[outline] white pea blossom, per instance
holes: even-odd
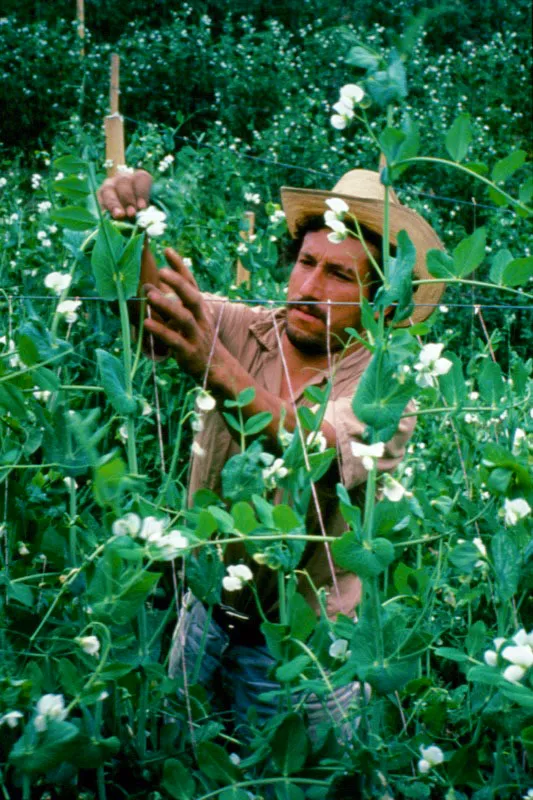
[[[28,548],[26,543],[22,541],[18,541],[18,551],[21,556],[24,556],[29,555],[30,552]]]
[[[34,173],[31,178],[31,185],[32,189],[37,190],[40,186],[42,180],[42,176],[38,173]]]
[[[349,644],[348,640],[344,639],[335,639],[330,646],[328,651],[331,658],[342,660],[346,660],[352,654],[348,648]]]
[[[533,788],[530,788],[526,793],[526,794],[522,796],[522,800],[533,800]]]
[[[45,277],[44,282],[45,287],[51,290],[59,296],[70,287],[72,280],[72,275],[65,273],[61,273],[56,271],[50,273]]]
[[[321,453],[325,451],[327,447],[327,441],[325,436],[322,431],[318,431],[312,432],[307,436],[306,442],[306,446],[316,452]]]
[[[202,458],[205,456],[206,452],[204,448],[196,441],[193,441],[191,448],[191,452],[196,456]]]
[[[277,487],[277,481],[282,479],[288,475],[288,470],[284,464],[284,460],[280,458],[275,458],[271,465],[262,470],[262,476],[267,488],[272,489]]]
[[[169,155],[164,156],[158,166],[158,171],[161,173],[167,171],[170,166],[174,161],[174,156],[171,154],[167,154]]]
[[[147,543],[158,544],[161,538],[164,534],[166,521],[152,516],[147,516],[142,522],[142,526],[139,534],[140,538],[144,539]]]
[[[405,497],[412,497],[412,492],[408,491],[400,482],[387,473],[383,474],[383,495],[391,502],[398,502]]]
[[[514,526],[522,519],[528,516],[531,512],[531,508],[528,503],[524,498],[517,498],[513,499],[505,498],[504,507],[504,518],[506,526]]]
[[[88,655],[92,656],[97,657],[101,647],[99,639],[94,635],[80,637],[76,640],[80,646],[83,651]]]
[[[498,655],[496,651],[490,650],[484,651],[484,660],[487,665],[493,667],[497,666],[498,659]]]
[[[243,564],[231,565],[227,567],[227,575],[222,579],[223,586],[226,591],[238,591],[242,589],[245,584],[253,579],[253,574],[249,567]]]
[[[347,203],[341,198],[334,197],[326,199],[325,202],[329,209],[335,213],[335,215],[342,217],[344,214],[349,212],[349,207]]]
[[[0,177],[0,188],[4,188],[7,184],[7,179],[4,177]],[[13,713],[15,713],[14,711]]]
[[[370,471],[374,468],[376,459],[383,457],[385,446],[383,442],[379,442],[371,445],[366,445],[359,442],[352,442],[351,447],[354,457],[361,458],[363,467],[366,471]]]
[[[528,634],[522,627],[511,639],[518,645],[523,646],[528,645],[533,649],[533,630]]]
[[[527,669],[533,665],[533,648],[527,644],[523,645],[508,646],[503,649],[501,654],[503,658],[511,663]]]
[[[505,669],[502,674],[503,678],[508,681],[512,683],[518,683],[522,679],[526,672],[525,668],[521,667],[520,665],[516,665],[512,664]]]
[[[128,438],[128,429],[126,424],[122,424],[118,430],[118,436],[124,443],[127,442]]]
[[[347,229],[344,223],[334,211],[328,209],[324,215],[325,225],[330,228],[335,232],[342,234],[347,234]]]
[[[425,774],[429,772],[434,767],[442,763],[444,759],[444,755],[441,749],[435,745],[431,745],[426,748],[422,746],[420,748],[422,758],[418,761],[418,769],[420,773]]]
[[[348,122],[348,118],[342,115],[338,114],[333,114],[330,118],[330,122],[333,127],[338,130],[344,130],[347,126]]]
[[[52,206],[52,202],[46,200],[39,203],[38,202],[37,208],[39,213],[44,213],[48,211],[49,211]]]
[[[276,224],[284,220],[285,218],[285,212],[280,209],[276,209],[269,217],[269,221],[274,224]]]
[[[413,367],[418,373],[415,380],[418,385],[423,388],[437,386],[437,376],[447,374],[454,364],[448,359],[439,357],[445,345],[438,343],[431,343],[423,346],[420,352],[419,360]]]
[[[180,530],[173,530],[160,538],[157,544],[159,552],[159,558],[166,560],[172,560],[182,553],[179,552],[188,547],[189,541]]]
[[[131,512],[113,522],[112,527],[112,533],[116,536],[128,535],[134,537],[138,534],[141,529],[142,523],[142,519],[135,513]]]
[[[359,104],[363,100],[365,93],[363,89],[359,85],[353,84],[347,84],[342,86],[340,90],[340,96],[342,101],[346,103],[351,103],[352,105]]]
[[[261,202],[261,198],[259,194],[250,192],[246,192],[244,196],[246,201],[252,203],[258,206]]]
[[[13,729],[17,727],[19,720],[23,718],[24,715],[18,711],[12,711],[6,713],[0,717],[0,726],[6,724],[9,728]]]
[[[214,397],[208,392],[202,390],[196,397],[196,405],[199,410],[204,412],[208,412],[213,410],[216,406],[216,401]]]
[[[81,304],[82,304],[80,300],[64,300],[58,304],[56,311],[59,314],[64,317],[65,321],[69,324],[72,324],[76,322],[78,318],[77,310]]]
[[[34,725],[37,731],[42,732],[47,729],[48,721],[52,720],[61,721],[65,719],[67,715],[67,711],[65,707],[63,695],[47,694],[40,698],[37,704],[37,715],[34,720]]]
[[[479,393],[476,391],[471,391],[468,396],[470,400],[474,401],[478,399],[479,399]]]
[[[15,342],[11,339],[7,340],[7,336],[2,336],[0,339],[0,345],[6,345],[9,351],[5,354],[1,354],[7,357],[9,365],[13,368],[21,367],[21,362],[16,350]]]
[[[248,247],[244,242],[240,242],[237,246],[237,253],[242,254],[246,254],[248,251]]]
[[[475,537],[472,541],[474,545],[477,549],[482,559],[487,559],[487,551],[485,545],[480,537]],[[475,566],[482,566],[485,561],[481,560],[476,562]]]
[[[519,454],[522,448],[522,443],[527,441],[527,435],[525,431],[520,428],[516,428],[513,437],[512,452],[515,456]]]
[[[138,212],[136,218],[137,225],[146,230],[147,234],[152,237],[162,236],[166,228],[166,214],[154,206],[149,206],[149,207]]]
[[[191,427],[194,432],[199,433],[204,430],[204,422],[203,415],[199,414],[195,414],[191,422]]]

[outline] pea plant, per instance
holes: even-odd
[[[407,34],[395,50],[383,53],[355,41],[345,60],[358,71],[356,84],[343,85],[331,122],[337,131],[362,126],[384,158],[381,177],[385,192],[381,286],[373,302],[361,301],[365,337],[352,329],[350,340],[369,350],[372,358],[351,400],[354,413],[366,427],[363,441],[353,445],[353,458],[362,460],[367,482],[361,506],[340,482],[335,489],[347,530],[341,537],[312,536],[305,527],[316,486],[337,458],[320,433],[332,385],[307,388],[294,432],[279,431],[280,454],[270,453],[261,434],[272,418],[264,413],[246,419],[242,411],[253,399],[253,389],[246,389],[221,409],[241,448],[223,467],[221,496],[201,489],[187,505],[186,473],[192,434],[215,409],[214,397],[190,382],[171,359],[161,364],[143,356],[143,330],[132,336],[127,303],[144,308],[137,295],[144,235],[166,236],[164,214],[154,208],[140,214],[135,224],[114,222],[101,213],[94,195],[101,176],[86,152],[57,158],[49,191],[50,225],[62,231],[62,264],[46,275],[44,300],[4,297],[0,362],[0,516],[2,567],[0,724],[2,728],[0,787],[5,798],[81,797],[102,800],[127,796],[188,800],[268,798],[295,800],[346,797],[477,799],[527,797],[533,745],[533,660],[531,506],[531,364],[510,351],[505,371],[496,360],[492,336],[477,340],[466,359],[453,351],[451,334],[437,339],[438,314],[409,327],[415,289],[423,281],[496,292],[500,298],[528,300],[533,259],[504,248],[486,254],[491,231],[478,226],[450,250],[428,252],[429,279],[414,278],[415,247],[403,231],[392,254],[389,243],[390,192],[409,170],[447,168],[485,186],[492,203],[510,208],[526,225],[533,212],[523,150],[515,150],[492,164],[467,161],[473,134],[468,114],[459,113],[436,154],[421,155],[419,129],[404,110],[407,87],[405,64],[412,42]],[[209,611],[221,601],[221,591],[252,591],[274,669],[282,711],[262,726],[251,718],[246,741],[215,712],[201,683],[168,676],[168,651],[186,575],[186,584]],[[305,545],[316,538],[327,544],[336,565],[361,577],[364,592],[356,617],[327,617],[325,590],[314,588],[318,616],[301,592]],[[352,682],[359,682],[358,703],[313,729],[295,697],[315,696],[321,702]],[[250,567],[220,558],[234,542],[243,545],[252,562],[272,571],[278,586],[277,618],[267,616]],[[416,433],[395,476],[378,476],[376,462],[405,415],[417,416]],[[323,209],[333,242],[361,233],[341,199]],[[256,271],[272,235],[266,226],[242,259]],[[269,207],[271,227],[284,224],[278,208]]]

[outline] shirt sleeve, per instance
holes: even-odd
[[[337,441],[337,450],[339,457],[342,484],[349,490],[367,481],[367,472],[363,465],[361,458],[353,455],[351,446],[353,442],[362,443],[364,430],[366,426],[358,420],[353,411],[351,397],[345,396],[328,403],[324,418],[335,429]],[[404,457],[406,445],[412,434],[416,421],[415,415],[401,418],[396,434],[385,444],[384,455],[376,461],[378,473],[393,471]],[[408,413],[415,411],[415,403],[411,400],[404,410]]]

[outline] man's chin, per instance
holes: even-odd
[[[287,325],[286,332],[287,337],[292,346],[301,352],[307,355],[322,355],[327,354],[327,348],[325,338],[321,336],[314,336],[308,333],[305,333],[296,329],[292,325]]]

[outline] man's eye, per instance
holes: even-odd
[[[300,264],[301,264],[305,266],[312,266],[315,264],[314,263],[311,259],[307,258],[300,258]]]
[[[340,271],[334,271],[334,276],[342,280],[346,281],[350,281],[351,279],[350,275]]]

